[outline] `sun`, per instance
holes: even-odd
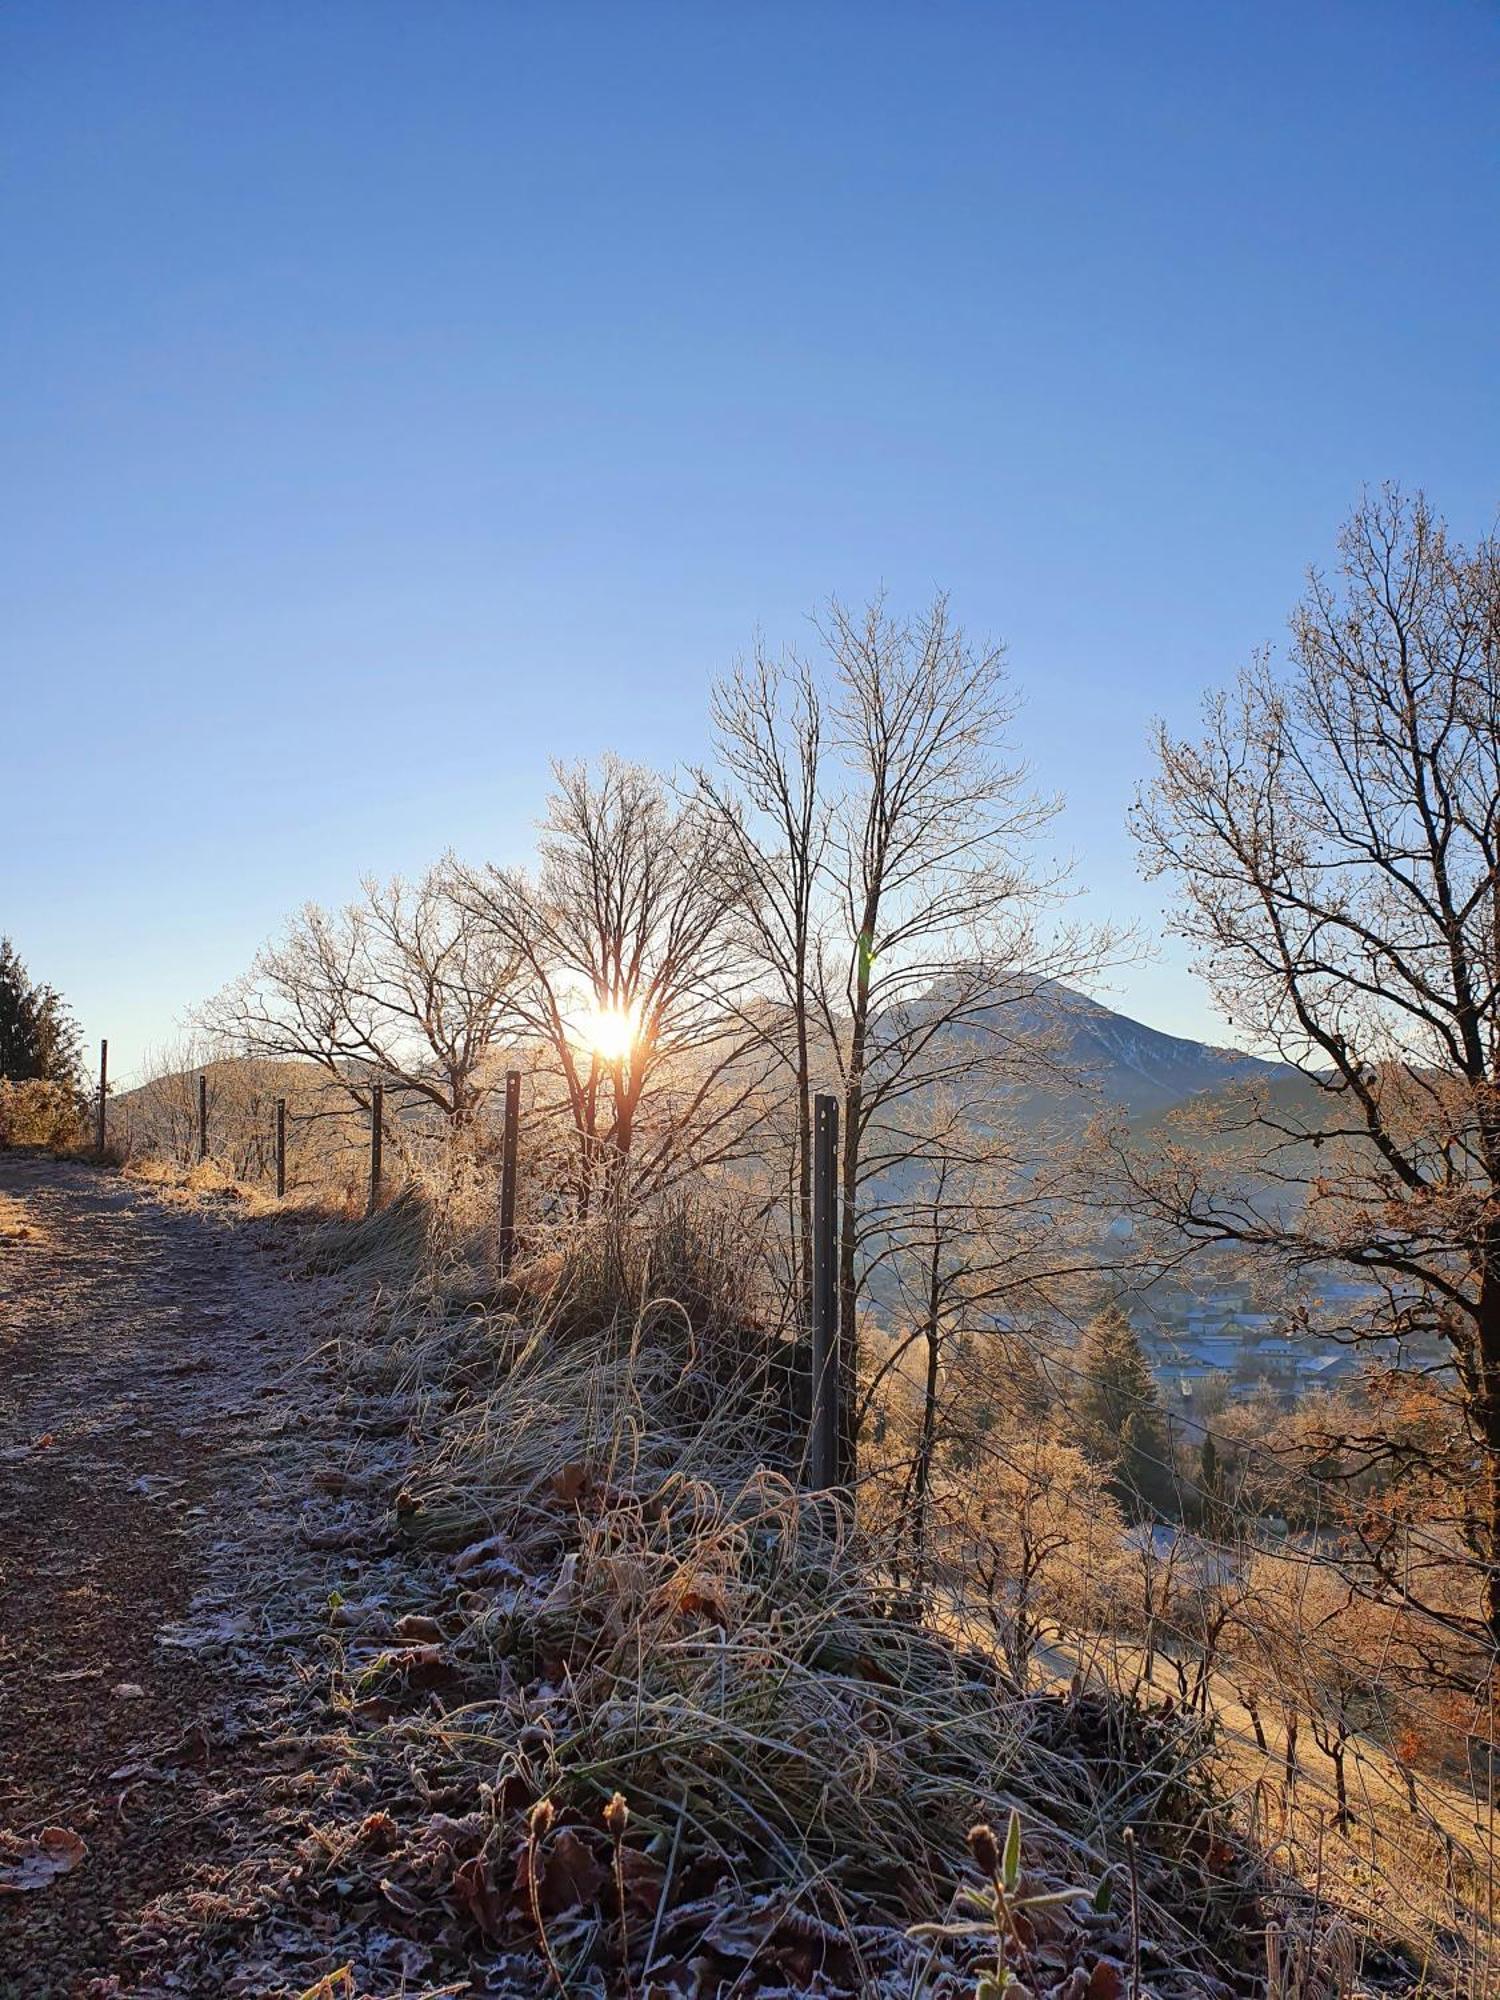
[[[584,1017],[581,1036],[584,1045],[599,1059],[607,1063],[621,1063],[629,1057],[636,1041],[637,1023],[634,1008],[614,1006],[594,1006]]]

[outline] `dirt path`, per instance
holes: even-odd
[[[235,1757],[250,1689],[215,1643],[238,1629],[213,1588],[215,1566],[277,1501],[318,1447],[300,1398],[321,1294],[287,1275],[283,1238],[211,1202],[170,1201],[115,1175],[0,1154],[0,1830],[0,1997],[27,2000],[116,1992],[129,1940],[151,1900],[183,1884],[221,1837],[204,1805],[205,1781]],[[6,1887],[42,1875],[43,1886]]]

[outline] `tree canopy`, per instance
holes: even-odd
[[[34,982],[9,937],[0,937],[0,1077],[16,1082],[41,1081],[77,1085],[81,1064],[81,1035],[61,995],[49,985]]]

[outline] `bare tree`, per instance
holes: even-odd
[[[990,1628],[1017,1683],[1024,1688],[1039,1649],[1070,1643],[1081,1651],[1111,1619],[1124,1561],[1124,1522],[1088,1460],[1049,1425],[1013,1411],[1006,1412],[940,1486],[939,1575],[946,1573],[962,1617],[975,1611]]]
[[[1177,929],[1193,943],[1216,1000],[1252,1044],[1296,1067],[1310,1089],[1267,1093],[1248,1110],[1275,1185],[1269,1196],[1184,1148],[1129,1174],[1148,1209],[1193,1241],[1250,1244],[1297,1270],[1340,1264],[1367,1282],[1365,1304],[1338,1323],[1345,1338],[1437,1339],[1454,1371],[1464,1421],[1482,1476],[1460,1526],[1477,1562],[1478,1586],[1468,1615],[1436,1602],[1396,1525],[1377,1521],[1362,1551],[1379,1590],[1427,1606],[1492,1649],[1500,1642],[1500,551],[1492,540],[1462,549],[1425,502],[1390,489],[1361,503],[1342,532],[1338,578],[1314,576],[1294,618],[1290,664],[1281,674],[1262,658],[1209,704],[1201,740],[1159,734],[1160,775],[1138,804],[1137,824],[1148,866],[1180,884]]]
[[[188,1169],[196,1160],[200,1076],[203,1080],[212,1159],[237,1180],[251,1182],[266,1178],[273,1165],[274,1104],[278,1091],[286,1091],[284,1076],[277,1066],[254,1062],[226,1063],[204,1038],[189,1036],[172,1047],[146,1053],[143,1080],[123,1094],[122,1108],[129,1125],[131,1150]]]
[[[821,784],[825,751],[823,700],[811,670],[794,652],[774,661],[758,646],[753,660],[716,685],[712,697],[715,744],[722,775],[698,771],[697,788],[728,844],[746,889],[739,908],[751,955],[769,984],[772,1006],[761,1006],[755,1018],[763,1038],[791,1079],[793,1111],[790,1175],[794,1283],[804,1327],[811,1319],[812,1141],[814,1034],[811,999],[820,891],[830,832],[830,805]]]
[[[1098,1283],[1092,1228],[1075,1200],[1077,1177],[1070,1145],[1058,1135],[1028,1130],[996,1103],[987,1067],[978,1065],[979,1093],[947,1085],[909,1103],[900,1126],[880,1130],[879,1146],[887,1167],[867,1184],[862,1221],[862,1289],[890,1331],[882,1353],[868,1355],[858,1393],[857,1430],[888,1403],[890,1387],[904,1376],[919,1412],[902,1482],[901,1510],[913,1568],[922,1567],[934,1482],[943,1464],[967,1457],[975,1446],[975,1410],[1028,1409],[1034,1418],[1054,1399],[1044,1368],[1052,1322]]]
[[[537,875],[491,866],[457,872],[463,905],[519,970],[513,998],[522,1026],[544,1049],[561,1084],[576,1146],[578,1194],[583,1207],[628,1166],[634,1187],[658,1189],[676,1176],[736,1155],[758,1110],[763,1063],[748,1059],[753,1045],[738,1016],[746,976],[736,925],[745,887],[720,826],[694,803],[675,806],[660,778],[640,767],[607,758],[595,775],[585,767],[556,768],[556,786],[542,831]]]
[[[203,1021],[228,1048],[243,1055],[314,1062],[353,1102],[367,1109],[374,1082],[436,1112],[453,1132],[468,1127],[498,1079],[492,1059],[514,1027],[515,962],[500,940],[455,897],[448,871],[434,867],[416,883],[365,881],[361,899],[334,914],[309,903],[289,925],[284,936],[260,951],[249,974],[226,989],[204,1010]]]
[[[1414,1677],[1412,1613],[1394,1604],[1374,1611],[1333,1568],[1304,1554],[1264,1552],[1255,1557],[1236,1616],[1240,1629],[1238,1670],[1278,1703],[1284,1715],[1301,1715],[1329,1765],[1334,1788],[1337,1831],[1347,1832],[1353,1820],[1347,1760],[1362,1739],[1388,1746],[1398,1742]],[[1289,1732],[1287,1767],[1290,1782],[1296,1771],[1295,1737]]]
[[[843,1450],[852,1470],[869,1184],[911,1152],[910,1106],[936,1090],[987,1075],[995,1087],[1043,1061],[1047,980],[1096,965],[1104,943],[1075,933],[1043,941],[1037,919],[1056,902],[1063,876],[1039,862],[1036,845],[1059,807],[1033,794],[1025,767],[1005,747],[1014,707],[1000,647],[971,643],[940,596],[916,621],[896,620],[879,597],[857,616],[834,602],[819,627],[824,656],[819,674],[795,659],[773,669],[761,658],[720,687],[714,716],[728,783],[703,785],[758,897],[752,942],[776,1002],[762,1016],[766,1038],[782,1049],[795,1081],[796,1265],[806,1292],[810,1084],[819,1066],[836,1077],[843,1104],[839,1293],[849,1432]]]

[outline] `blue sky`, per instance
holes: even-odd
[[[941,583],[966,624],[1006,639],[1027,704],[1020,734],[1042,781],[1069,794],[1063,833],[1096,914],[1158,920],[1160,895],[1138,883],[1122,823],[1156,713],[1178,722],[1283,621],[1363,481],[1422,483],[1466,534],[1493,525],[1500,489],[1500,8],[1474,0],[1297,4],[630,4],[261,0],[243,7],[12,0],[0,14],[0,453],[0,925],[129,1069],[306,897],[338,901],[363,870],[413,870],[446,847],[502,860],[527,852],[550,758],[613,750],[665,766],[704,750],[706,684],[754,635],[795,639],[828,592],[916,605]],[[1172,952],[1119,980],[1116,1001],[1178,1032],[1216,1032],[1201,993]]]

